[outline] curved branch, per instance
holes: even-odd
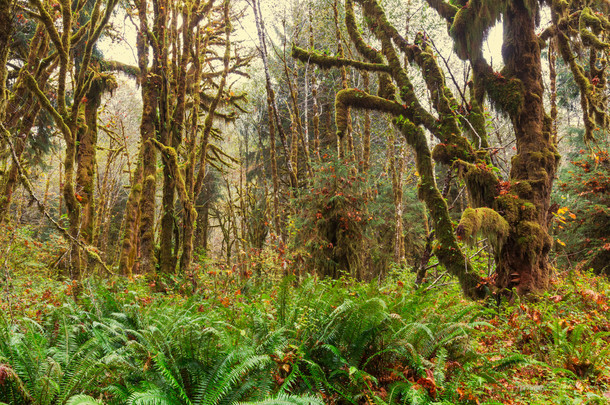
[[[442,0],[425,0],[428,5],[437,11],[437,13],[441,16],[451,24],[455,16],[459,9],[455,6],[448,3]]]

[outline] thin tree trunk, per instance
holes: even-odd
[[[395,231],[393,244],[394,248],[394,261],[397,263],[403,263],[405,259],[405,252],[403,232],[403,201],[402,178],[402,173],[404,158],[403,147],[401,146],[397,151],[395,146],[396,138],[392,132],[388,139],[388,171],[392,184],[394,208],[395,208]]]
[[[141,196],[142,188],[143,165],[141,156],[138,160],[134,171],[131,177],[131,189],[126,203],[124,220],[123,233],[119,263],[119,273],[128,277],[132,277],[138,249],[137,249],[139,229],[139,211],[138,209]]]
[[[7,64],[13,28],[12,24],[13,18],[13,10],[15,2],[11,0],[0,0],[0,21],[3,21],[0,25],[0,122],[4,122],[5,117],[6,105],[8,99],[6,85],[8,73],[7,68]]]
[[[153,1],[155,12],[155,29],[157,46],[154,50],[152,71],[148,69],[149,49],[150,34],[146,18],[141,17],[137,41],[138,57],[138,63],[141,73],[142,102],[143,106],[140,130],[142,154],[142,170],[143,176],[139,208],[139,215],[140,219],[139,230],[140,257],[139,270],[145,274],[155,276],[156,270],[156,259],[154,251],[155,207],[156,181],[156,152],[153,144],[157,131],[155,124],[157,120],[158,101],[160,94],[160,90],[164,85],[159,64],[160,52],[158,48],[164,42],[163,32],[156,29],[160,27],[160,20],[164,21],[164,3]],[[147,16],[147,0],[139,0],[138,5],[139,16]]]
[[[117,86],[114,77],[105,74],[95,75],[91,82],[89,90],[86,94],[86,99],[84,112],[85,116],[85,126],[79,129],[78,149],[77,160],[78,164],[76,176],[77,192],[77,196],[82,208],[82,218],[80,226],[80,233],[82,238],[86,244],[93,244],[96,220],[95,215],[96,210],[95,201],[96,157],[98,131],[97,129],[98,111],[101,104],[101,97],[104,92],[112,92]]]
[[[557,83],[556,60],[557,47],[555,38],[551,38],[549,42],[548,52],[549,62],[550,93],[550,101],[551,107],[550,114],[552,122],[551,125],[551,135],[554,143],[558,144],[557,117],[558,113],[557,102]]]
[[[371,118],[370,111],[366,110],[364,113],[364,127],[362,145],[363,145],[362,162],[362,169],[364,173],[368,173],[370,165],[371,134]],[[369,93],[370,91],[369,72],[363,72],[363,77],[365,92]]]
[[[285,132],[282,127],[274,92],[271,83],[271,78],[269,70],[268,56],[266,42],[264,23],[260,9],[260,3],[256,0],[252,0],[255,19],[259,40],[260,51],[265,75],[267,95],[268,102],[271,106],[274,124],[278,134],[284,151],[287,168],[289,173],[291,186],[295,189],[298,185],[297,180],[290,156],[291,156],[288,146]]]
[[[311,81],[311,86],[312,108],[313,117],[312,122],[314,135],[313,146],[314,152],[319,162],[321,157],[320,154],[320,131],[319,127],[320,123],[320,116],[317,96],[318,88],[315,71],[308,63],[308,67],[313,71],[310,73]],[[311,49],[314,49],[314,43],[313,20],[312,11],[310,6],[309,11],[309,44]],[[306,126],[308,122],[306,118]]]
[[[343,137],[337,139],[337,145],[339,156],[340,158],[346,156],[352,160],[355,158],[354,153],[354,149],[353,132],[351,116],[351,109],[348,108],[346,115],[347,125],[344,135],[346,139],[345,138],[345,143]],[[335,0],[333,4],[333,8],[335,28],[335,35],[337,43],[337,56],[341,58],[345,58],[345,54],[343,46],[343,42],[340,30],[339,22],[338,1]],[[347,70],[345,66],[340,67],[342,88],[347,90],[349,80]]]

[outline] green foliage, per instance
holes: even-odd
[[[570,403],[574,400],[598,401],[607,390],[610,322],[607,317],[610,287],[606,280],[586,274],[571,274],[566,282],[556,282],[551,291],[528,303],[474,303],[465,301],[456,286],[437,286],[417,291],[404,286],[412,284],[412,274],[399,274],[400,282],[389,279],[383,284],[358,282],[349,278],[327,279],[287,277],[279,283],[264,280],[233,278],[233,282],[219,282],[220,275],[211,274],[197,274],[197,292],[184,290],[179,275],[164,294],[151,293],[148,284],[117,279],[107,283],[87,282],[80,287],[81,295],[75,305],[71,286],[42,280],[45,304],[6,312],[0,328],[0,403],[129,404],[307,404],[340,403],[401,404],[405,403],[440,404],[503,403],[508,398],[523,403]],[[25,300],[40,294],[40,290],[16,284]],[[574,391],[576,381],[583,389]]]
[[[395,234],[395,210],[391,184],[385,177],[385,173],[378,174],[376,179],[373,170],[363,174],[355,162],[325,155],[325,160],[315,168],[315,175],[310,189],[294,201],[299,213],[290,219],[292,235],[290,250],[293,255],[302,254],[306,258],[305,267],[308,271],[315,270],[319,275],[334,278],[345,276],[366,280],[376,278],[387,272],[388,264],[392,257],[392,240]],[[405,208],[403,216],[404,238],[408,262],[415,262],[423,250],[425,230],[425,213],[422,205],[418,200],[414,189],[405,187],[403,198]]]
[[[599,273],[610,274],[610,160],[607,150],[599,150],[587,154],[582,148],[580,152],[560,174],[559,188],[556,198],[556,203],[561,206],[554,218],[558,252],[557,256],[560,264],[577,263],[579,267],[586,269],[592,268]]]
[[[320,275],[338,278],[343,274],[357,277],[362,270],[362,254],[363,240],[368,219],[366,215],[367,194],[372,193],[367,188],[366,180],[361,174],[356,174],[350,162],[332,158],[317,168],[310,192],[303,195],[298,203],[304,209],[298,215],[303,219],[298,225],[297,244],[302,243],[306,248],[312,261],[312,265]]]

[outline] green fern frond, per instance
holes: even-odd
[[[261,401],[243,402],[236,403],[239,405],[323,405],[324,402],[318,397],[314,396],[306,395],[296,396],[298,395],[283,394],[279,394],[275,396],[265,399]]]
[[[75,395],[71,397],[70,397],[66,403],[66,405],[98,405],[103,404],[103,402],[92,397],[88,395]]]

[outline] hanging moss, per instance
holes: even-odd
[[[89,101],[94,100],[99,103],[102,94],[107,93],[112,93],[118,88],[118,84],[116,79],[113,74],[99,73],[94,73],[90,81],[89,89],[86,94]]]
[[[507,79],[500,73],[491,73],[481,76],[484,82],[482,83],[487,93],[489,100],[493,107],[512,116],[518,115],[521,111],[523,106],[525,89],[522,82],[516,78]]]
[[[427,3],[432,7],[444,18],[450,23],[452,22],[455,15],[459,10],[457,6],[450,4],[443,0],[428,0]]]
[[[466,60],[470,58],[477,59],[481,51],[481,46],[489,30],[500,18],[502,13],[506,7],[506,1],[500,0],[470,0],[457,12],[454,18],[449,32],[455,42],[455,48],[456,52],[461,59]]]
[[[467,186],[469,193],[470,204],[474,207],[492,207],[495,199],[498,194],[497,188],[499,180],[490,167],[482,163],[473,164],[460,160],[456,160],[453,167],[457,167],[459,175],[463,178]]]
[[[477,236],[482,236],[487,238],[495,249],[499,249],[503,244],[509,234],[510,229],[509,224],[498,212],[490,208],[483,207],[481,208],[467,208],[463,213],[459,224],[456,230],[458,238],[468,244],[475,244]]]

